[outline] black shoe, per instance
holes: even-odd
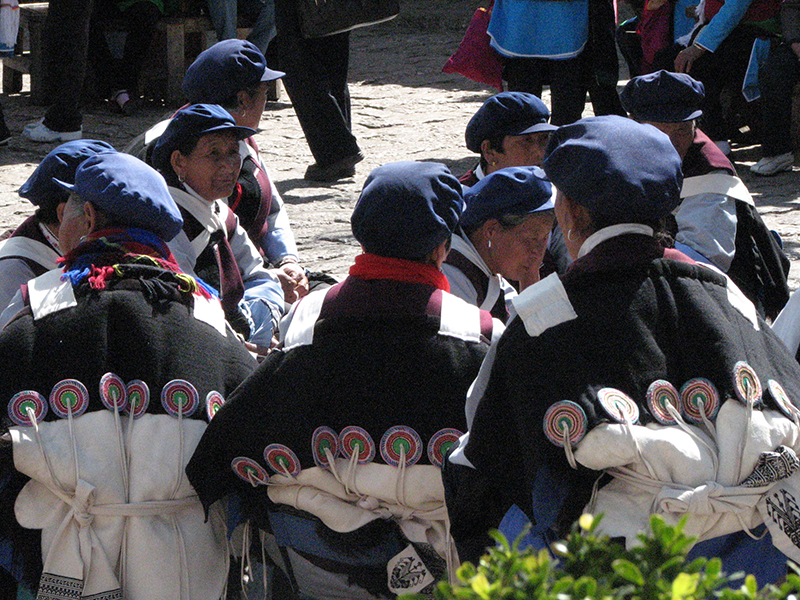
[[[11,132],[4,123],[0,125],[0,146],[6,146],[9,142],[13,136]]]
[[[356,171],[355,164],[365,159],[363,155],[360,151],[357,153],[339,160],[326,166],[321,166],[317,163],[313,164],[308,167],[304,176],[305,180],[321,182],[332,182],[337,180],[354,176]]]

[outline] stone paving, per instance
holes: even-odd
[[[302,180],[306,166],[313,161],[285,92],[279,101],[267,105],[256,140],[284,199],[299,246],[302,262],[314,270],[324,270],[338,277],[344,276],[358,247],[350,232],[349,217],[364,180],[372,168],[394,160],[434,160],[446,163],[457,176],[469,169],[477,158],[464,147],[464,129],[470,117],[493,91],[456,75],[443,74],[440,69],[457,45],[474,6],[459,0],[444,0],[436,12],[417,10],[397,22],[354,31],[351,40],[351,85],[353,129],[366,156],[354,178],[323,186]],[[747,167],[760,157],[758,147],[735,148],[733,157],[767,224],[778,231],[792,260],[791,287],[800,287],[800,169],[770,178],[751,177]],[[7,147],[0,149],[0,231],[20,223],[33,208],[15,194],[17,189],[52,145],[36,144],[15,136]],[[105,103],[97,102],[85,108],[84,136],[107,140],[119,149],[170,110],[155,102],[148,102],[131,118],[113,113]],[[30,105],[24,88],[22,94],[1,97],[10,129],[18,133],[26,121],[42,116],[45,108]],[[592,114],[589,103],[585,115]]]

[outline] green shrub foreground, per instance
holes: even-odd
[[[552,548],[558,558],[554,560],[547,551],[519,550],[519,539],[512,546],[499,531],[492,534],[498,545],[490,549],[477,566],[466,562],[457,570],[458,584],[440,582],[433,596],[438,600],[580,600],[586,599],[685,600],[718,598],[722,600],[797,600],[796,594],[800,591],[800,571],[790,562],[789,573],[782,584],[766,586],[759,590],[754,575],[723,574],[719,558],[698,558],[690,562],[685,559],[693,540],[683,533],[684,520],[675,526],[667,525],[659,515],[651,518],[652,535],[639,535],[641,545],[628,549],[594,533],[599,519],[584,514],[575,528],[565,541],[555,543]],[[403,596],[400,600],[417,600],[422,596]]]

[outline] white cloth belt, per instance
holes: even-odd
[[[769,486],[755,488],[725,487],[715,482],[707,482],[706,484],[693,488],[686,488],[664,487],[654,500],[654,512],[661,514],[667,513],[676,514],[690,513],[696,515],[709,515],[723,513],[737,513],[754,510],[756,506]]]

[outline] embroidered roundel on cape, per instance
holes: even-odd
[[[600,405],[611,418],[620,423],[630,422],[635,424],[639,418],[639,407],[628,395],[614,388],[602,388],[597,393],[597,398]]]
[[[357,455],[357,463],[362,465],[370,462],[374,459],[376,451],[375,444],[371,436],[365,429],[355,426],[347,426],[339,433],[339,444],[342,455],[346,458],[350,459],[353,455]]]
[[[190,382],[179,379],[174,379],[166,384],[162,390],[161,397],[162,404],[166,412],[172,416],[190,417],[197,409],[199,405],[199,394],[196,389]]]
[[[440,468],[442,467],[445,457],[452,446],[457,443],[459,439],[463,434],[461,431],[451,428],[444,428],[435,433],[428,442],[427,449],[428,458],[431,464]]]
[[[746,405],[755,405],[761,400],[762,394],[762,387],[758,376],[749,364],[743,361],[740,361],[735,364],[733,372],[733,384],[736,395],[739,400]]]
[[[397,467],[403,462],[407,466],[411,466],[417,463],[422,455],[423,444],[419,434],[410,427],[402,426],[393,426],[385,432],[381,439],[380,448],[381,456],[386,464]]]
[[[99,390],[101,400],[106,408],[112,411],[121,412],[126,411],[128,407],[126,386],[121,378],[115,374],[108,372],[100,380]]]
[[[126,385],[129,413],[136,419],[142,416],[147,410],[150,400],[150,395],[149,388],[146,383],[140,380],[133,380]]]
[[[573,401],[564,400],[552,404],[545,413],[543,423],[544,434],[550,442],[559,447],[565,447],[567,441],[573,446],[579,443],[587,433],[588,425],[587,417],[582,407]]]
[[[249,483],[254,487],[258,485],[266,485],[269,480],[269,476],[266,470],[259,464],[255,461],[247,457],[237,457],[232,460],[231,467],[240,478]]]
[[[278,474],[294,477],[301,471],[300,463],[295,453],[289,448],[281,444],[270,444],[265,449],[263,454],[266,462],[273,471]]]
[[[660,379],[650,384],[647,391],[647,397],[648,409],[657,422],[663,425],[674,425],[679,421],[669,409],[669,406],[673,407],[679,416],[683,408],[680,395],[677,389],[668,381]]]
[[[339,451],[339,440],[335,431],[329,427],[324,426],[320,426],[313,432],[312,439],[312,453],[315,464],[319,467],[324,468],[329,468],[330,464],[330,459],[335,459]]]
[[[786,416],[796,422],[797,422],[798,416],[797,409],[795,409],[783,387],[776,381],[771,379],[770,379],[767,383],[767,387],[774,402],[778,409]]]
[[[84,385],[79,381],[74,379],[65,379],[56,384],[51,391],[49,401],[53,412],[61,418],[66,418],[70,417],[75,418],[80,416],[87,410],[89,403],[89,396],[88,391]]]
[[[18,426],[32,426],[34,421],[38,423],[42,422],[48,411],[48,405],[43,395],[35,391],[21,391],[14,395],[9,402],[7,410],[10,419]]]
[[[703,416],[712,422],[715,419],[720,407],[719,393],[713,383],[707,379],[699,377],[687,381],[683,386],[680,393],[683,405],[685,419],[692,424],[703,424]]]
[[[221,409],[225,402],[223,396],[217,391],[211,390],[206,397],[206,408],[209,421],[215,416],[217,412]]]

